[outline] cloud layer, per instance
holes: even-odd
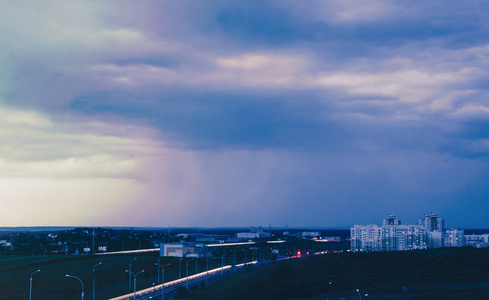
[[[149,1],[142,3],[111,1],[101,3],[84,1],[28,3],[7,2],[0,13],[0,35],[4,41],[0,51],[0,196],[8,209],[2,214],[3,225],[235,226],[261,225],[336,226],[378,222],[386,213],[395,213],[410,223],[424,213],[436,211],[446,218],[448,226],[489,227],[481,212],[488,209],[489,106],[487,101],[489,76],[489,28],[485,21],[489,8],[485,1],[412,1],[408,3],[385,1],[289,1],[250,2],[234,1],[191,2]]]

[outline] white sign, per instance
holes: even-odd
[[[90,253],[90,248],[84,248],[83,251],[88,253],[89,251]]]

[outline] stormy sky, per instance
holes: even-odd
[[[413,223],[425,213],[438,212],[448,227],[489,228],[489,29],[487,1],[409,1],[353,0],[331,1],[278,0],[274,1],[2,1],[0,20],[0,226],[62,225],[101,226],[248,226],[252,225],[346,227],[356,224],[379,223],[388,213],[395,213],[405,223]]]

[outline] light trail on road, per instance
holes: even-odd
[[[210,276],[210,282],[215,281],[221,278],[221,273],[232,269],[232,265],[228,265],[221,267],[189,276],[188,277],[189,286],[194,286],[197,284],[206,280],[206,276]],[[162,284],[151,287],[136,292],[136,299],[151,299],[161,297]],[[182,286],[182,287],[186,285],[187,277],[175,280],[165,283],[164,286],[165,298],[169,298],[168,296],[176,294],[176,288]],[[117,297],[109,299],[111,300],[129,300],[134,298],[134,293],[130,293]],[[236,267],[238,269],[244,269],[244,265],[253,265],[258,263],[257,261],[253,261],[245,264],[237,264]]]
[[[95,255],[103,255],[120,254],[126,254],[143,253],[160,251],[160,248],[153,248],[151,249],[133,250],[123,251],[111,252],[95,253]]]

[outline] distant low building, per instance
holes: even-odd
[[[0,246],[5,247],[12,247],[12,243],[10,241],[4,240],[0,240]]]
[[[465,245],[470,246],[477,248],[485,248],[489,247],[489,233],[485,233],[487,234],[475,235],[476,234],[469,235],[465,235],[464,237]]]
[[[260,236],[260,234],[256,232],[239,232],[241,233],[237,233],[237,238],[242,239],[252,239],[259,238]]]
[[[256,227],[253,226],[250,231],[251,232],[243,232],[237,233],[237,238],[242,239],[251,239],[264,238],[268,238],[271,236],[270,233],[264,231],[262,226]]]
[[[317,238],[321,236],[321,232],[302,232],[301,235],[304,238]]]
[[[160,243],[160,256],[186,257],[206,257],[211,255],[207,248],[204,244],[190,243]]]
[[[227,235],[206,235],[195,239],[195,242],[206,243],[214,243],[212,244],[218,243],[222,243],[237,242],[241,240],[237,238],[233,238]]]
[[[322,238],[322,241],[340,242],[341,240],[342,239],[338,236],[326,236]]]

